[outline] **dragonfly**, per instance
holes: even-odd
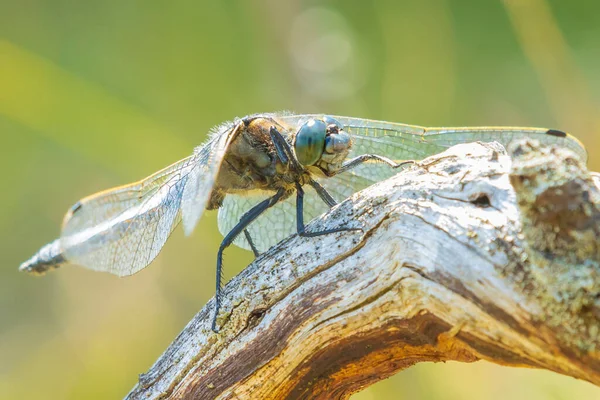
[[[358,118],[316,114],[264,113],[238,118],[214,128],[206,143],[196,148],[193,154],[137,182],[99,192],[76,202],[65,215],[60,237],[43,247],[32,257],[20,266],[20,270],[35,274],[41,274],[66,264],[72,264],[121,276],[132,275],[149,265],[157,256],[174,229],[181,221],[186,235],[191,234],[205,210],[218,210],[218,227],[224,237],[217,253],[215,308],[211,328],[217,333],[217,319],[222,299],[223,251],[232,244],[253,251],[256,257],[292,233],[309,237],[356,230],[348,227],[309,232],[304,222],[318,216],[356,192],[397,173],[397,169],[461,143],[498,141],[505,146],[517,139],[530,138],[548,145],[558,145],[571,149],[584,163],[587,159],[585,147],[574,137],[561,131],[543,128],[507,127],[460,127],[432,128]]]

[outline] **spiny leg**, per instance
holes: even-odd
[[[257,249],[252,238],[248,229],[244,229],[243,232],[247,241],[249,244],[253,253],[256,259],[260,254]]]
[[[311,179],[308,183],[313,187],[319,196],[330,208],[336,205],[337,203],[334,198],[330,195],[328,191],[316,181]]]
[[[230,245],[231,245],[238,235],[244,231],[250,223],[251,223],[266,210],[274,205],[285,197],[286,192],[281,188],[275,195],[257,204],[243,215],[240,220],[225,237],[220,245],[217,257],[216,287],[215,302],[215,312],[211,327],[214,332],[217,332],[216,322],[221,303],[222,289],[222,267],[223,251]]]
[[[330,177],[341,173],[349,170],[357,166],[367,162],[377,162],[384,163],[388,165],[393,168],[399,168],[409,164],[413,164],[416,162],[413,160],[409,160],[398,163],[386,157],[373,154],[363,154],[365,155],[360,155],[346,162],[336,171],[327,175]]]
[[[274,125],[270,126],[269,134],[274,145],[278,157],[283,164],[291,164],[292,168],[298,169],[299,164],[292,149],[283,136],[275,126],[275,125],[279,125],[276,120],[270,117],[261,115],[254,115],[243,118],[242,121],[246,127],[253,121],[258,118],[262,118],[270,120]]]
[[[278,130],[273,125],[270,130],[270,135],[275,147],[278,156],[282,162],[286,163],[294,169],[302,169],[302,168],[289,144]],[[355,229],[348,229],[344,228],[322,232],[318,232],[314,234],[305,232],[305,229],[303,221],[303,200],[304,192],[300,184],[296,182],[297,194],[297,216],[298,232],[300,236],[317,236],[320,234],[325,234],[348,230],[357,230]],[[313,187],[319,196],[330,208],[336,205],[337,203],[327,190],[316,181],[311,179],[308,183]]]
[[[288,165],[291,169],[297,171],[301,171],[304,169],[299,162],[296,157],[295,153],[290,145],[279,131],[273,125],[270,129],[270,135],[276,150],[277,155],[279,156],[281,161]]]
[[[271,126],[269,133],[274,146],[278,157],[283,164],[289,164],[293,159],[295,162],[294,156],[289,145],[285,140],[279,131],[273,126]]]
[[[270,131],[270,136],[275,148],[278,157],[282,163],[294,166],[298,165],[297,161],[290,146],[275,126],[271,126]],[[253,252],[256,258],[260,255],[248,230],[244,229],[243,233]],[[244,124],[248,125],[255,117],[247,118],[243,120]]]
[[[303,170],[303,168],[297,159],[294,152],[289,144],[278,130],[273,125],[270,130],[270,135],[275,147],[277,154],[281,161],[287,163],[290,168],[297,170]],[[336,200],[332,197],[326,189],[316,181],[311,178],[307,183],[313,187],[321,199],[331,208],[337,204]],[[297,182],[295,186],[300,187]],[[377,155],[372,157],[378,157]],[[351,169],[354,166],[350,166]],[[303,195],[302,188],[301,190]]]
[[[334,233],[345,231],[363,231],[359,228],[337,228],[314,232],[307,232],[304,222],[303,213],[303,206],[304,192],[300,184],[296,182],[296,195],[297,193],[296,202],[297,232],[299,236],[306,237],[312,237]]]
[[[316,181],[311,180],[307,183],[313,187],[323,202],[330,208],[336,205],[337,203],[335,200],[323,186]],[[261,254],[256,247],[248,229],[244,229],[244,235],[246,238],[246,240],[250,246],[250,248],[254,254],[254,257],[257,258]]]

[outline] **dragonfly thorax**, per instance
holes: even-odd
[[[218,174],[214,190],[221,190],[227,193],[236,193],[236,192],[256,189],[261,190],[276,190],[278,177],[289,172],[287,166],[277,158],[276,152],[269,134],[269,129],[274,124],[270,120],[263,118],[256,118],[241,127],[232,139],[225,153],[224,159]]]

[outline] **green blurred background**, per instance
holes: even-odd
[[[213,294],[215,256],[221,238],[216,227],[216,212],[206,213],[194,235],[186,239],[178,229],[154,265],[133,277],[124,279],[71,267],[38,279],[17,272],[18,265],[58,234],[63,213],[80,197],[111,186],[137,180],[191,153],[213,125],[245,114],[286,109],[301,112],[321,112],[427,125],[517,125],[550,127],[571,132],[583,140],[591,154],[590,169],[600,170],[595,153],[599,146],[600,56],[600,3],[532,0],[496,1],[445,1],[441,0],[356,2],[340,1],[111,1],[95,2],[24,0],[17,2],[0,0],[0,167],[3,175],[0,201],[0,397],[4,399],[102,399],[123,397],[190,319]],[[354,399],[599,399],[600,388],[549,372],[506,368],[480,362],[418,365],[355,395]],[[232,277],[251,261],[249,253],[233,248],[227,253],[226,276]]]

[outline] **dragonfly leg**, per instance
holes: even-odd
[[[249,231],[246,229],[244,229],[243,232],[247,241],[249,244],[253,253],[256,259],[260,254],[257,249],[251,236]]]
[[[313,187],[319,196],[330,208],[336,205],[337,203],[334,198],[330,195],[328,191],[316,181],[312,180],[311,179],[308,183]]]
[[[221,303],[222,291],[222,275],[223,271],[222,266],[223,253],[226,248],[231,245],[238,235],[244,231],[247,227],[251,223],[266,210],[274,205],[281,200],[287,197],[285,190],[280,189],[275,195],[257,204],[243,215],[240,220],[224,238],[219,248],[217,256],[216,286],[215,303],[215,312],[212,324],[212,329],[214,332],[218,332],[216,322]]]
[[[278,130],[273,126],[272,126],[269,131],[271,139],[274,145],[277,155],[282,163],[287,164],[289,163],[290,157],[289,146],[284,139]]]
[[[314,232],[307,232],[306,227],[304,223],[303,212],[303,206],[304,192],[300,184],[296,183],[296,195],[297,193],[296,202],[297,226],[297,232],[299,236],[306,237],[312,237],[334,233],[346,231],[363,231],[359,228],[337,228]]]
[[[278,156],[283,163],[290,165],[293,169],[300,170],[301,168],[299,163],[296,158],[296,157],[289,144],[283,136],[273,125],[270,129],[270,135],[276,150]]]
[[[348,161],[341,166],[339,170],[329,174],[329,176],[333,176],[338,174],[349,170],[357,166],[367,162],[377,162],[384,163],[388,165],[393,168],[398,168],[407,165],[416,163],[414,160],[409,160],[398,163],[386,157],[373,154],[365,154],[356,157]]]
[[[274,125],[270,127],[269,133],[275,148],[277,155],[282,163],[286,164],[290,164],[296,169],[300,166],[290,146],[282,135]],[[272,118],[270,118],[259,115],[254,115],[252,116],[248,116],[242,119],[245,126],[247,126],[253,121],[258,118],[265,118],[277,125],[280,125]]]

